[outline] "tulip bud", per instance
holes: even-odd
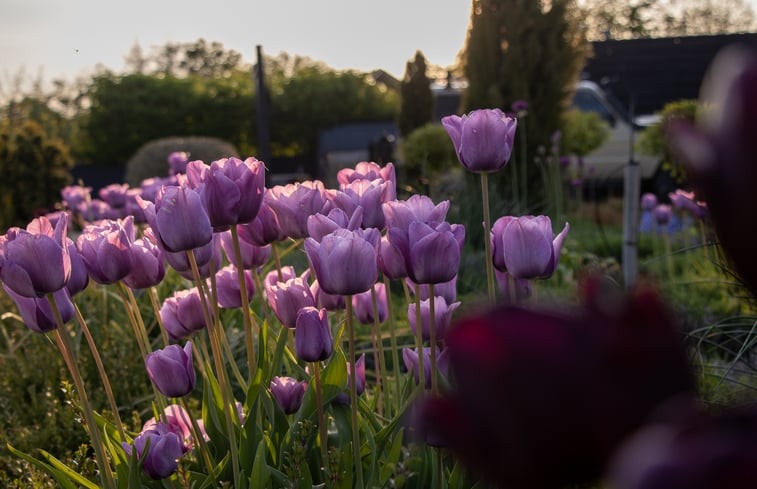
[[[272,395],[284,413],[289,414],[295,413],[300,408],[307,385],[304,381],[299,381],[290,377],[274,377],[270,385],[270,390]]]
[[[461,164],[470,171],[477,172],[492,172],[497,171],[506,165],[511,155],[517,124],[517,120],[504,114],[500,109],[481,109],[473,111],[466,115],[460,116],[453,115],[442,118],[442,123],[454,145],[455,151]]]
[[[132,448],[136,449],[138,458],[142,459],[148,439],[150,443],[144,460],[143,470],[150,478],[156,480],[166,478],[173,474],[178,468],[178,459],[183,453],[181,442],[178,436],[174,433],[163,423],[156,424],[139,434],[134,440],[132,445],[122,442],[124,450],[128,456],[132,456]]]
[[[183,349],[177,345],[171,345],[148,354],[145,360],[146,369],[153,383],[160,392],[168,397],[181,397],[190,393],[194,388],[196,377],[192,361],[192,344],[189,340]]]
[[[314,307],[303,307],[299,312],[296,319],[295,340],[295,351],[298,358],[307,362],[313,362],[325,360],[332,354],[333,348],[333,342],[326,309],[319,310]]]

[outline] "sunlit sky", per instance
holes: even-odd
[[[226,47],[239,51],[247,62],[254,62],[255,45],[260,44],[268,55],[284,51],[320,60],[337,69],[355,69],[366,71],[381,68],[399,78],[403,75],[406,61],[420,48],[430,63],[445,66],[454,63],[456,55],[463,46],[469,20],[470,0],[202,0],[132,0],[126,1],[98,0],[0,0],[0,89],[22,71],[28,80],[41,76],[44,81],[60,77],[71,78],[93,72],[98,63],[118,72],[123,69],[125,56],[136,41],[147,54],[152,46],[161,46],[168,42],[191,42],[201,38],[222,43]],[[756,12],[757,0],[749,0]]]
[[[40,74],[46,80],[92,72],[98,63],[117,71],[123,70],[125,56],[136,41],[147,54],[152,46],[161,46],[168,42],[191,42],[201,38],[218,42],[241,53],[245,61],[253,63],[256,45],[261,44],[265,53],[273,55],[281,51],[305,56],[322,61],[337,69],[356,69],[366,71],[381,68],[398,77],[404,73],[405,64],[419,48],[431,63],[445,66],[452,64],[464,43],[470,12],[470,0],[249,0],[245,1],[225,0],[208,1],[142,0],[117,1],[105,0],[0,0],[0,85],[22,70],[30,79]]]

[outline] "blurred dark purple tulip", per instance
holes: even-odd
[[[602,473],[614,449],[662,404],[673,398],[694,396],[694,384],[683,345],[683,338],[656,292],[639,288],[629,296],[594,279],[583,285],[586,305],[567,313],[501,307],[469,317],[450,328],[446,344],[449,351],[450,375],[455,381],[452,390],[440,399],[427,401],[418,417],[427,435],[453,450],[474,470],[497,486],[547,488],[594,482]]]
[[[4,284],[20,295],[27,297],[41,297],[48,293],[57,291],[64,287],[71,274],[71,263],[66,243],[67,217],[61,217],[54,229],[44,216],[30,222],[26,229],[6,233],[6,240],[3,246],[4,262],[0,271],[0,277]]]
[[[670,222],[672,215],[672,210],[670,205],[664,204],[659,204],[651,211],[657,225],[663,227],[667,226]]]
[[[91,187],[84,187],[79,185],[65,186],[61,191],[62,199],[67,208],[77,212],[80,212],[86,208],[86,203],[91,200]]]
[[[135,235],[133,224],[133,217],[130,216],[123,220],[104,220],[97,223],[87,225],[77,239],[76,245],[91,277],[96,282],[102,284],[109,284],[117,282],[130,273],[134,262],[132,247]]]
[[[209,166],[198,160],[190,162],[187,167],[187,174],[191,186],[196,189],[203,201],[214,230],[221,231],[228,229],[232,225],[251,222],[256,216],[263,199],[265,180],[265,165],[260,161],[251,157],[244,160],[232,157],[215,160]]]
[[[199,274],[201,278],[207,278],[210,276],[211,262],[214,270],[218,270],[221,266],[223,258],[220,242],[220,234],[214,233],[211,241],[204,245],[193,250],[198,267]],[[169,252],[164,250],[164,255],[166,262],[180,274],[184,278],[191,281],[194,280],[188,256],[186,252]]]
[[[15,303],[25,325],[34,332],[43,333],[56,329],[58,325],[56,321],[47,297],[26,297],[16,293],[3,283],[3,288]],[[75,313],[74,306],[71,300],[69,292],[65,287],[52,294],[64,324],[73,318]]]
[[[328,215],[320,214],[315,214],[308,217],[307,224],[308,233],[310,237],[320,242],[323,236],[329,234],[338,229],[347,229],[351,231],[359,228],[363,219],[363,211],[362,207],[358,207],[353,210],[351,217],[343,210],[337,207],[329,211]]]
[[[241,258],[242,258],[242,267],[248,270],[255,269],[264,265],[269,261],[271,253],[271,245],[261,246],[247,240],[245,235],[238,233]],[[239,265],[236,260],[231,232],[227,231],[220,234],[221,246],[230,263],[238,267]]]
[[[493,258],[495,265],[502,271],[507,271],[516,278],[525,279],[548,278],[553,274],[557,267],[564,238],[569,230],[568,222],[564,228],[557,236],[553,235],[551,220],[545,216],[535,216],[514,217],[507,216],[496,221],[492,229],[502,229],[501,235],[492,233],[493,240],[496,244],[493,250],[495,254]],[[500,221],[506,222],[505,226],[497,225]],[[502,263],[506,267],[502,270]]]
[[[355,316],[358,321],[363,324],[374,324],[374,313],[372,301],[372,293],[370,289],[362,293],[356,294],[352,296],[352,303]],[[375,290],[378,313],[378,322],[382,323],[387,319],[388,315],[387,294],[384,283],[377,283],[372,286]]]
[[[212,237],[212,227],[206,210],[199,195],[193,190],[187,187],[169,186],[164,186],[158,192],[155,199],[155,204],[137,199],[143,209],[148,222],[161,246],[168,252],[182,252],[203,246],[210,242]]]
[[[329,311],[342,310],[346,307],[344,295],[340,295],[326,294],[321,288],[317,280],[314,280],[310,287],[312,294],[316,301],[317,307],[324,308]]]
[[[129,274],[122,279],[123,283],[133,289],[143,289],[157,285],[162,281],[165,275],[165,267],[164,263],[165,257],[163,252],[157,244],[151,229],[147,227],[143,237],[134,241],[131,248],[134,261],[132,268]]]
[[[392,188],[396,188],[396,177],[393,163],[387,163],[383,168],[374,162],[359,162],[354,169],[350,168],[346,168],[342,169],[337,172],[337,180],[340,186],[347,185],[356,180],[373,180],[380,179],[386,182],[391,182]],[[394,200],[396,197],[396,192],[389,200]]]
[[[162,349],[155,350],[147,355],[145,361],[145,367],[152,382],[161,393],[168,397],[181,397],[190,394],[195,387],[196,376],[193,364],[191,341],[187,341],[183,349],[178,345],[169,345]]]
[[[482,109],[473,111],[466,115],[460,116],[453,115],[442,118],[442,124],[452,141],[460,163],[471,172],[492,172],[497,171],[506,165],[511,155],[517,124],[517,120],[504,114],[500,109]]]
[[[237,228],[240,238],[245,240],[258,246],[265,246],[272,243],[286,239],[287,235],[281,230],[277,216],[268,204],[269,198],[267,196],[270,190],[266,190],[264,194],[264,198],[256,218],[249,223],[237,225]]]
[[[644,193],[641,197],[641,201],[640,205],[643,210],[650,211],[658,204],[658,200],[655,194],[651,193]]]
[[[270,301],[269,294],[270,287],[275,285],[280,281],[278,270],[269,271],[264,278],[263,284],[265,289],[266,296],[266,300]],[[297,277],[294,266],[281,266],[281,281],[285,282],[293,278]],[[300,276],[306,283],[310,274],[310,270],[308,267]]]
[[[296,319],[295,340],[295,352],[298,358],[306,362],[315,362],[325,360],[330,357],[333,351],[333,342],[327,312],[325,308],[318,309],[314,307],[303,307],[299,312]]]
[[[290,377],[273,377],[270,386],[270,391],[273,397],[281,409],[286,414],[293,414],[300,408],[307,385],[304,381],[299,381]]]
[[[520,112],[525,111],[528,109],[528,102],[524,100],[515,100],[511,105],[511,110],[516,113]]]
[[[447,303],[443,296],[436,296],[434,303],[434,312],[436,336],[437,341],[442,341],[445,339],[454,311],[460,306],[460,302]],[[421,300],[421,312],[422,336],[427,342],[430,338],[430,299]],[[416,324],[417,320],[416,314],[417,308],[416,303],[413,302],[408,305],[408,319],[413,335],[417,334],[417,328]]]
[[[305,249],[312,268],[322,289],[329,294],[351,295],[367,291],[375,283],[378,276],[377,256],[380,237],[378,230],[372,228],[365,230],[360,229],[353,231],[341,229],[323,237],[320,243],[311,238],[305,240]]]
[[[740,489],[757,487],[757,403],[742,407],[729,409],[714,415],[700,413],[684,418],[679,413],[675,422],[651,424],[631,437],[618,452],[609,473],[608,479],[614,489]]]
[[[72,297],[86,288],[89,282],[89,273],[85,262],[81,256],[73,241],[69,238],[66,238],[66,245],[71,264],[71,273],[66,283],[66,287]]]
[[[443,201],[438,204],[434,204],[430,198],[424,195],[415,194],[405,201],[392,201],[384,203],[382,207],[384,214],[387,228],[398,228],[402,230],[406,235],[412,222],[422,222],[434,228],[438,225],[445,221],[450,203],[449,201]]]
[[[182,339],[188,337],[193,333],[206,327],[206,325],[202,302],[198,291],[196,287],[191,289],[175,291],[173,295],[165,299],[159,311],[162,320],[167,331],[172,338],[177,339]]]
[[[177,151],[169,154],[167,160],[169,167],[169,175],[175,175],[181,173],[186,173],[187,165],[189,162],[189,153],[181,151]]]
[[[405,263],[405,259],[400,249],[389,240],[388,236],[382,236],[379,247],[378,262],[379,269],[384,275],[390,279],[401,279],[407,277],[407,271]]]
[[[124,207],[127,201],[127,192],[129,189],[129,184],[118,184],[114,183],[101,188],[98,192],[99,197],[104,201],[112,208],[116,209]]]
[[[143,471],[152,479],[157,480],[166,478],[173,474],[178,468],[178,458],[183,455],[182,444],[178,436],[170,430],[168,426],[163,423],[159,422],[144,430],[134,439],[132,445],[122,441],[122,446],[128,457],[132,455],[132,448],[136,450],[138,458],[142,458],[149,438],[149,446],[144,460]]]
[[[237,268],[233,265],[229,265],[220,269],[215,275],[218,304],[221,308],[238,308],[242,307],[241,296],[239,284]],[[249,301],[251,301],[254,294],[254,283],[251,271],[245,270],[244,275],[247,293],[248,301],[245,305],[249,305]]]
[[[754,251],[754,241],[745,238],[757,234],[754,220],[743,218],[757,214],[757,201],[754,197],[754,190],[757,183],[757,88],[757,56],[754,52],[734,47],[724,51],[716,57],[703,84],[703,102],[712,107],[704,116],[701,126],[696,127],[679,124],[671,128],[671,141],[674,148],[687,165],[687,173],[698,197],[706,202],[721,245],[738,273],[753,292],[757,292],[757,255]]]
[[[326,190],[322,182],[316,180],[295,183],[282,186],[273,186],[265,195],[264,200],[276,215],[280,229],[285,235],[294,239],[299,239],[308,237],[307,222],[308,217],[317,213],[328,213],[331,208],[330,192]]]

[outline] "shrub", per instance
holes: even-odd
[[[4,175],[0,181],[0,231],[14,225],[23,225],[37,212],[48,209],[60,199],[60,189],[71,181],[69,170],[73,164],[67,149],[60,141],[48,138],[37,123],[26,121],[17,126],[8,124],[0,124],[0,174]]]
[[[411,132],[401,144],[402,164],[406,184],[420,190],[427,191],[430,182],[438,178],[441,174],[459,166],[454,147],[447,133],[439,123],[429,123]],[[420,183],[424,187],[419,187]]]
[[[138,186],[145,178],[168,176],[167,156],[171,153],[177,151],[184,151],[190,154],[190,161],[199,159],[207,163],[223,157],[238,156],[236,148],[231,144],[220,139],[209,137],[189,136],[191,137],[171,137],[154,140],[143,145],[138,150],[127,162],[125,177],[126,182],[133,186]]]
[[[683,168],[676,160],[667,144],[667,133],[669,125],[674,121],[681,120],[694,123],[700,109],[698,101],[685,99],[666,104],[659,113],[661,117],[660,121],[654,125],[647,128],[640,134],[638,145],[641,152],[660,158],[662,162],[662,169],[668,171],[673,178],[679,183],[683,182],[686,176]]]

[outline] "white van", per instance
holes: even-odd
[[[660,117],[656,115],[644,115],[635,117],[632,125],[626,110],[615,100],[607,95],[598,84],[584,79],[578,83],[572,104],[579,110],[586,112],[594,112],[600,115],[610,126],[610,137],[603,145],[583,158],[584,164],[584,178],[594,180],[599,184],[623,179],[623,169],[633,157],[640,165],[642,179],[650,180],[656,177],[660,164],[659,159],[639,152],[632,147],[638,137],[639,131],[656,123]]]

